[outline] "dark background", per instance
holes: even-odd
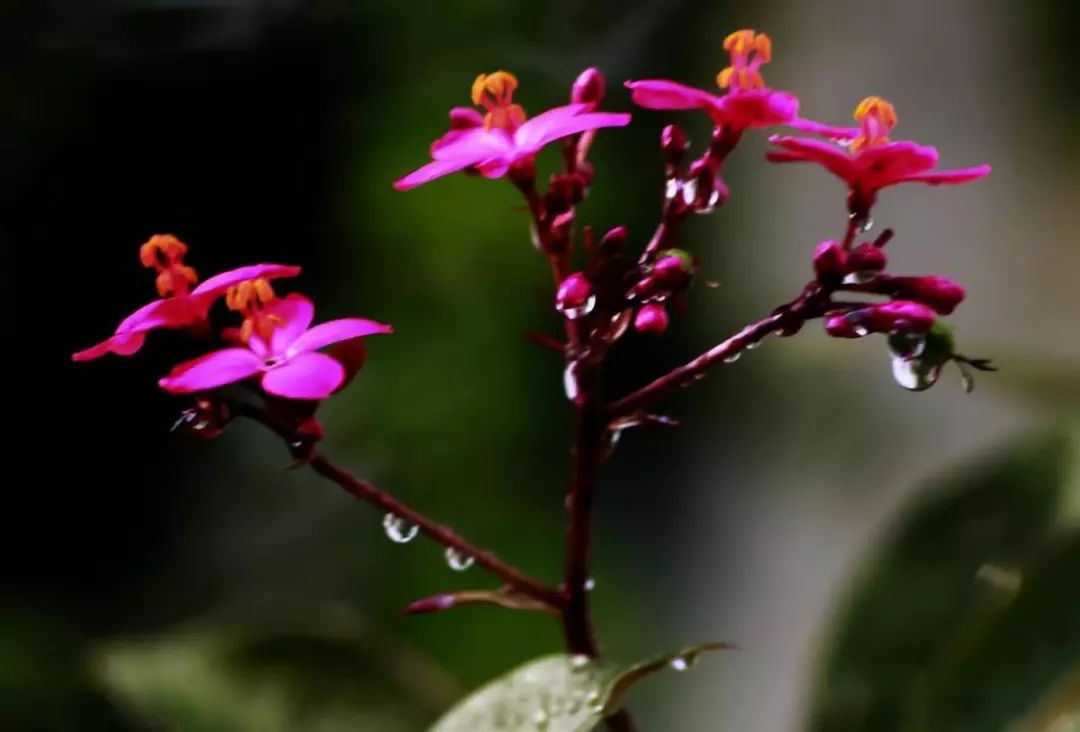
[[[992,162],[995,176],[971,187],[890,192],[878,216],[897,229],[898,269],[940,272],[966,283],[970,296],[956,319],[963,348],[1004,365],[964,398],[953,373],[927,394],[906,394],[890,383],[883,344],[830,342],[815,331],[756,352],[669,404],[685,427],[627,434],[606,475],[598,517],[596,617],[606,648],[623,661],[710,637],[739,642],[742,653],[704,662],[693,676],[643,685],[637,706],[647,729],[800,729],[850,701],[849,729],[887,729],[902,713],[863,725],[897,650],[886,647],[844,676],[844,623],[858,624],[858,588],[887,586],[866,567],[901,556],[917,577],[946,575],[965,593],[984,564],[1021,574],[1043,558],[1069,579],[1077,512],[1078,303],[1076,46],[1077,4],[979,3],[761,3],[747,10],[723,3],[460,3],[205,1],[0,3],[2,134],[9,313],[23,312],[9,345],[9,476],[5,484],[9,574],[0,602],[0,727],[15,729],[322,729],[418,730],[467,689],[559,644],[558,630],[546,619],[480,607],[412,619],[397,614],[411,599],[452,587],[489,584],[478,570],[452,575],[433,545],[387,543],[375,513],[289,464],[277,441],[244,423],[213,443],[187,440],[167,430],[184,405],[155,388],[155,380],[193,352],[182,338],[156,333],[139,357],[72,365],[70,353],[98,341],[154,290],[135,250],[153,232],[173,232],[191,244],[189,259],[202,276],[253,261],[282,261],[305,267],[295,287],[315,297],[321,319],[357,314],[395,324],[397,335],[373,342],[363,377],[324,408],[329,454],[542,577],[558,576],[570,416],[560,391],[560,363],[520,334],[556,327],[544,263],[528,246],[526,217],[509,186],[458,176],[401,195],[390,183],[421,162],[450,105],[465,103],[474,74],[507,67],[522,80],[517,96],[531,113],[564,100],[576,72],[595,64],[609,76],[609,109],[630,108],[619,80],[661,75],[707,86],[724,63],[722,36],[743,25],[769,31],[777,50],[765,78],[800,93],[806,114],[839,123],[862,96],[878,92],[898,102],[902,135],[940,146],[948,166]],[[686,241],[719,289],[697,289],[665,339],[632,338],[620,348],[612,388],[620,392],[691,356],[792,294],[807,277],[809,251],[842,227],[842,191],[819,171],[764,167],[760,134],[730,164],[731,204],[717,216],[692,222]],[[625,223],[639,245],[654,225],[662,177],[654,140],[669,116],[637,110],[632,128],[601,134],[594,157],[600,176],[581,217],[601,229]],[[1000,719],[1029,718],[1076,660],[1077,618],[1055,611],[1072,600],[1065,580],[1022,627],[1043,626],[1059,655],[1003,680],[1014,702]],[[925,477],[973,461],[972,499],[904,552],[904,529],[945,478],[922,489]],[[1005,534],[1023,525],[1023,540],[988,539],[945,570],[949,551],[927,549],[987,505]],[[920,599],[957,616],[911,643],[935,649],[969,626],[960,599],[934,588]],[[896,638],[872,602],[867,625]],[[1045,509],[1025,523],[1016,512],[1037,499]],[[703,139],[702,119],[681,115],[693,138]],[[960,692],[946,691],[944,709],[962,708]],[[883,600],[902,625],[910,612]],[[1006,464],[1019,441],[1021,468]]]

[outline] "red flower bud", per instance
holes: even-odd
[[[694,269],[694,260],[687,252],[677,249],[670,249],[658,253],[657,258],[652,267],[649,278],[654,288],[672,291],[679,289],[685,285],[693,275]]]
[[[873,243],[867,242],[854,248],[848,255],[847,268],[851,273],[861,273],[865,275],[875,275],[885,269],[887,261],[884,251]]]
[[[635,318],[634,324],[637,331],[642,333],[657,334],[661,334],[666,331],[669,324],[669,318],[665,307],[660,303],[649,303],[640,308]]]
[[[847,262],[848,254],[838,242],[829,240],[821,242],[815,249],[813,257],[813,267],[819,281],[838,281],[847,271]]]
[[[601,239],[600,246],[605,253],[614,254],[618,253],[625,249],[628,237],[628,233],[625,227],[621,226],[616,226],[605,233]]]
[[[684,131],[677,125],[671,124],[662,129],[660,141],[662,151],[664,152],[667,163],[671,166],[677,166],[681,163],[687,149],[688,141]]]
[[[827,317],[825,324],[826,331],[834,337],[857,338],[873,333],[926,333],[936,321],[936,315],[932,309],[920,303],[903,300],[895,300],[889,302],[872,305],[868,307],[842,314],[837,314]]]
[[[595,302],[595,297],[592,291],[592,286],[584,273],[578,272],[568,276],[559,285],[556,296],[556,309],[572,320],[589,313]]]
[[[891,281],[894,296],[917,301],[928,305],[941,314],[950,314],[965,297],[966,293],[963,287],[957,283],[945,277],[929,275],[923,276],[894,277]]]
[[[588,68],[579,75],[572,86],[571,103],[582,103],[597,104],[602,101],[605,91],[605,81],[603,75],[595,68]]]

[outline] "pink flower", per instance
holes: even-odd
[[[798,101],[795,96],[767,88],[759,68],[771,59],[771,41],[767,35],[756,33],[752,30],[739,30],[726,37],[723,46],[731,55],[731,64],[717,75],[718,87],[728,90],[726,94],[716,95],[706,91],[667,80],[627,81],[626,85],[632,92],[632,100],[642,107],[660,110],[702,109],[710,115],[716,125],[724,125],[737,130],[789,123],[797,117]]]
[[[172,235],[155,235],[140,248],[140,258],[145,267],[157,269],[156,285],[161,298],[153,301],[135,311],[121,322],[111,337],[96,345],[73,354],[73,361],[90,361],[111,352],[123,356],[132,355],[141,348],[149,331],[159,328],[186,328],[205,320],[214,301],[233,287],[245,281],[297,276],[301,271],[299,267],[276,264],[258,264],[231,270],[212,277],[190,291],[188,287],[198,281],[194,269],[182,264],[188,246]]]
[[[626,126],[631,115],[593,112],[594,103],[576,103],[553,108],[528,120],[522,106],[512,103],[512,95],[517,86],[517,78],[502,70],[489,75],[480,74],[474,83],[472,93],[473,103],[488,110],[484,114],[469,108],[455,108],[450,111],[451,129],[430,147],[433,161],[397,181],[394,185],[397,190],[406,190],[446,175],[467,169],[476,171],[488,178],[502,178],[512,167],[529,164],[540,149],[558,139],[597,128]]]
[[[281,300],[275,300],[261,312],[272,327],[265,329],[257,326],[247,334],[246,347],[236,347],[219,350],[176,366],[169,375],[158,381],[161,387],[175,395],[206,391],[258,375],[263,389],[271,394],[291,399],[312,400],[325,399],[341,385],[346,376],[345,369],[339,361],[318,350],[332,344],[368,335],[390,333],[393,327],[369,320],[356,318],[339,319],[310,327],[315,308],[309,299],[294,293]]]
[[[767,158],[773,162],[813,162],[821,165],[847,183],[852,193],[851,211],[864,214],[874,202],[878,190],[899,183],[920,182],[932,185],[966,183],[986,176],[991,170],[989,164],[956,170],[932,171],[939,159],[935,148],[908,141],[891,141],[889,135],[897,122],[895,110],[889,102],[877,97],[867,97],[858,106],[853,117],[862,124],[860,128],[831,127],[807,120],[796,120],[792,125],[805,131],[831,138],[834,142],[789,136],[772,136],[769,141],[783,149],[767,152]]]

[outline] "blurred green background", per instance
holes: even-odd
[[[390,182],[419,163],[478,72],[508,68],[522,81],[516,98],[531,112],[563,102],[576,72],[595,64],[609,77],[608,109],[629,109],[621,79],[664,76],[706,86],[726,63],[722,37],[740,26],[768,31],[776,48],[765,79],[800,94],[804,115],[840,124],[868,93],[891,98],[901,115],[897,136],[939,146],[945,166],[993,163],[991,179],[957,189],[890,189],[875,215],[898,232],[889,254],[895,272],[945,274],[966,284],[970,296],[953,319],[963,352],[992,357],[1002,368],[965,397],[954,372],[928,393],[910,394],[892,384],[883,341],[835,342],[813,329],[750,354],[667,404],[682,428],[626,433],[604,476],[596,525],[595,614],[605,650],[624,662],[705,639],[733,641],[743,649],[642,684],[629,699],[644,730],[1016,730],[1080,730],[1064,711],[1080,697],[1080,337],[1080,240],[1076,2],[694,2],[412,3],[333,0],[14,0],[0,4],[4,238],[9,254],[9,312],[24,311],[15,336],[6,510],[9,572],[0,592],[0,729],[420,730],[467,690],[561,644],[550,619],[480,607],[405,619],[398,611],[412,599],[451,588],[491,586],[478,570],[454,574],[431,543],[390,544],[375,513],[289,463],[278,441],[243,423],[215,442],[188,441],[167,431],[182,405],[156,390],[155,380],[192,351],[180,337],[158,336],[138,358],[71,365],[68,354],[97,341],[154,291],[135,250],[152,232],[173,232],[191,244],[190,262],[204,275],[243,263],[280,260],[305,266],[296,287],[315,296],[321,319],[356,314],[394,323],[398,334],[374,343],[363,377],[324,407],[328,454],[538,575],[559,576],[570,423],[558,359],[522,339],[523,331],[557,329],[545,262],[529,247],[526,216],[509,185],[458,176],[401,195]],[[665,339],[628,338],[617,350],[612,389],[621,392],[692,356],[795,293],[807,278],[813,245],[843,232],[843,189],[818,169],[764,166],[762,134],[748,138],[726,169],[733,197],[718,215],[689,222],[684,240],[718,289],[696,288]],[[640,247],[654,227],[663,178],[655,138],[675,118],[701,143],[707,131],[701,118],[636,110],[632,127],[601,134],[594,152],[599,178],[579,217],[601,229],[624,223]]]

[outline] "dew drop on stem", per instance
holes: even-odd
[[[464,571],[470,568],[474,563],[474,558],[451,547],[448,547],[445,552],[445,558],[448,566],[455,571]]]
[[[386,535],[391,541],[401,544],[407,543],[415,539],[419,532],[419,527],[392,513],[388,513],[384,516],[383,525]]]

